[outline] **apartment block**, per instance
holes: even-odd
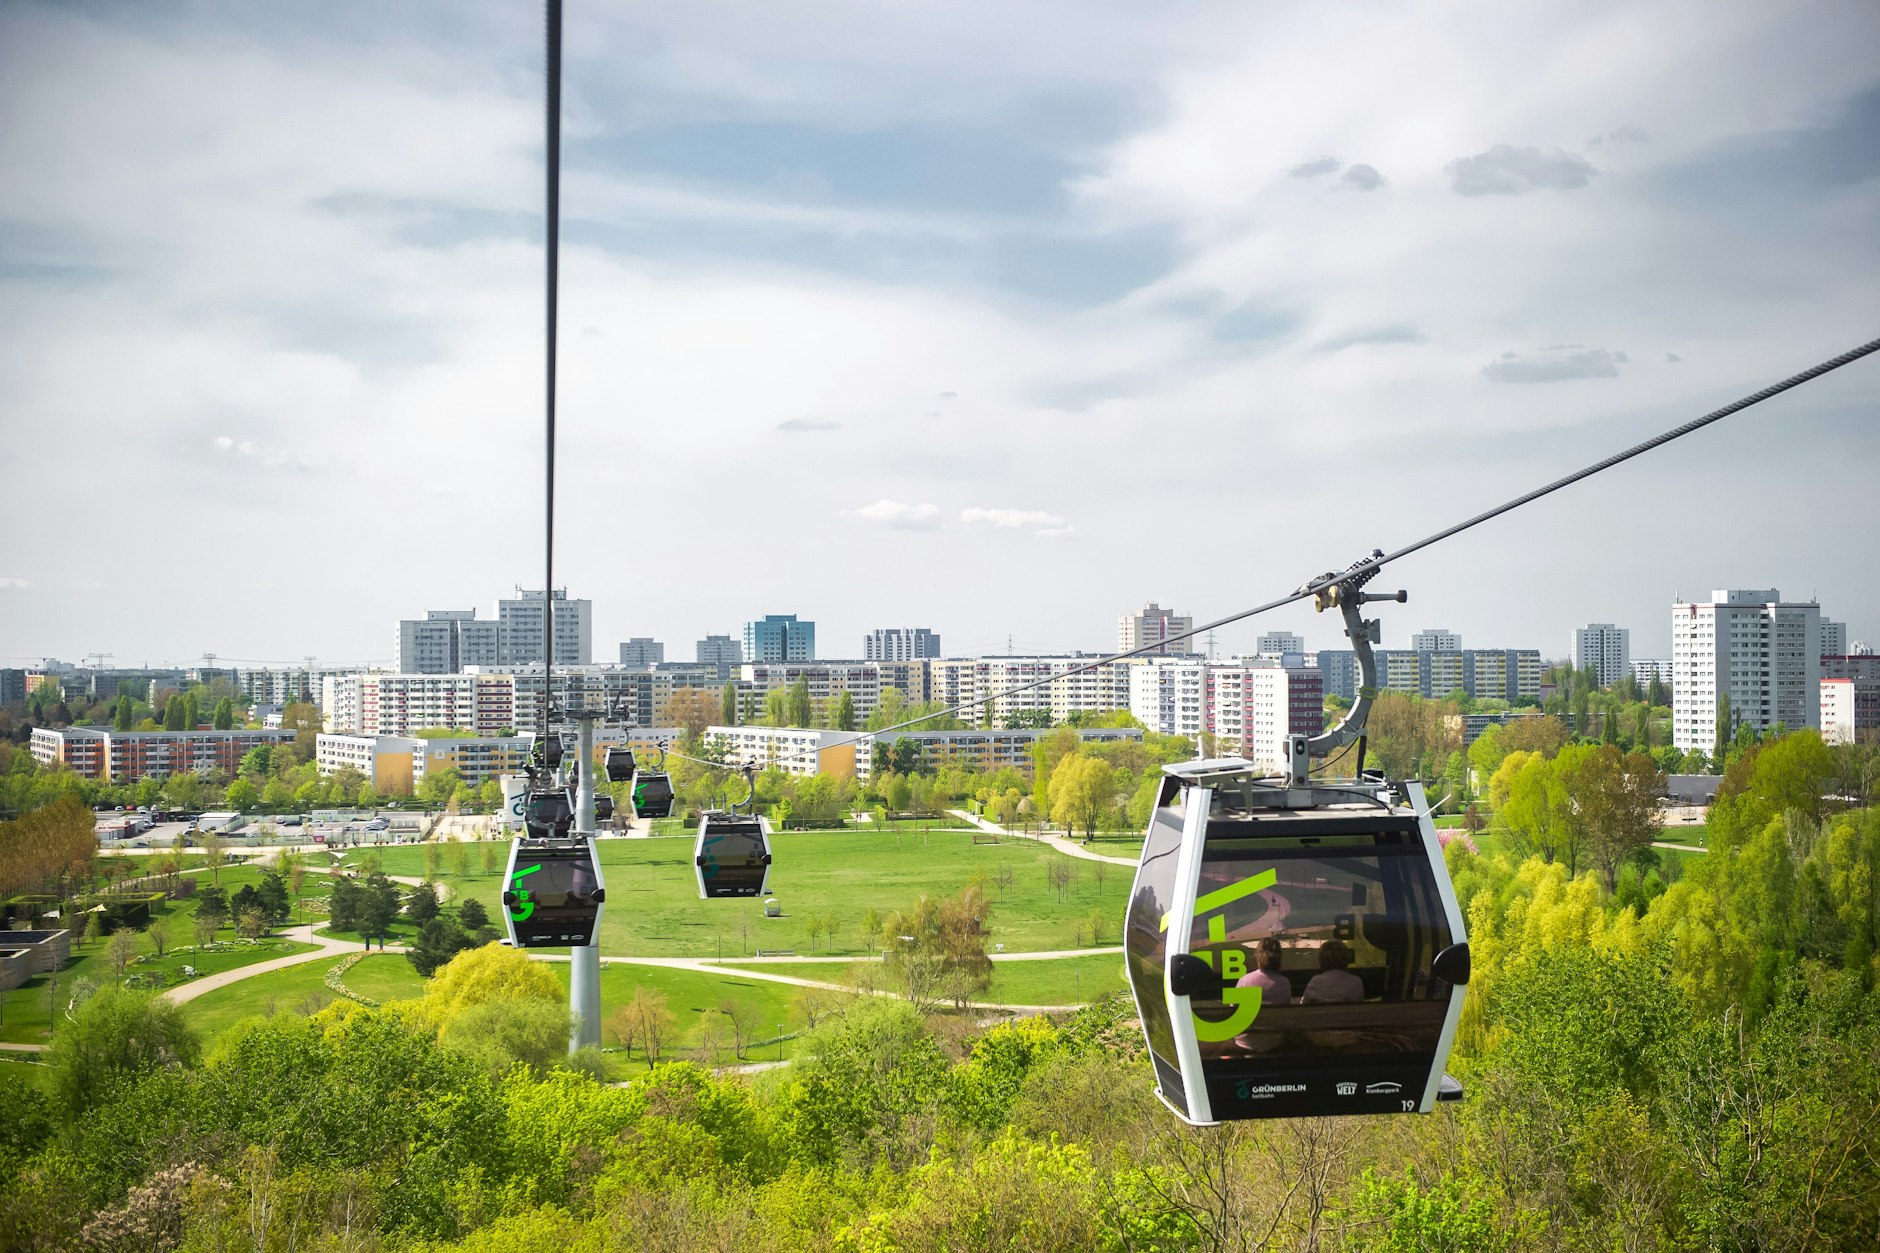
[[[403,620],[399,623],[398,654],[398,672],[412,674],[453,674],[473,666],[489,666],[501,663],[502,653],[499,622],[488,619],[478,619],[474,609],[460,610],[429,610],[423,619]]]
[[[1820,623],[1820,648],[1822,657],[1843,656],[1848,655],[1848,624],[1823,618]]]
[[[29,750],[42,765],[60,764],[85,778],[120,783],[181,773],[220,770],[234,775],[246,753],[255,747],[292,743],[296,733],[282,730],[237,730],[120,732],[107,727],[34,728]]]
[[[1411,650],[1420,652],[1443,653],[1458,653],[1462,651],[1462,643],[1460,635],[1443,628],[1430,628],[1413,634],[1410,641]]]
[[[981,727],[1001,727],[1016,713],[1036,711],[1048,714],[1053,722],[1064,723],[1073,715],[1129,709],[1131,661],[1102,663],[1093,655],[1076,654],[1065,656],[1003,656],[957,659],[939,659],[928,662],[929,700],[947,705],[974,704],[958,716]]]
[[[1542,664],[1538,649],[1464,649],[1460,653],[1375,649],[1379,688],[1438,700],[1459,687],[1470,697],[1509,700],[1539,696]],[[1325,649],[1306,656],[1306,660],[1320,671],[1325,694],[1354,700],[1359,677],[1355,655],[1350,649]]]
[[[740,642],[728,635],[709,635],[696,643],[695,656],[697,663],[716,667],[719,682],[727,681],[745,659]]]
[[[1675,602],[1672,607],[1672,670],[1673,744],[1686,751],[1698,750],[1715,754],[1719,712],[1726,697],[1733,721],[1765,731],[1780,723],[1791,729],[1820,726],[1820,611],[1817,602],[1783,602],[1778,589],[1714,589],[1709,601]]]
[[[771,691],[791,689],[800,678],[806,683],[812,709],[831,709],[842,693],[847,691],[853,704],[858,724],[873,714],[879,702],[882,685],[882,673],[879,665],[863,662],[813,662],[797,664],[747,662],[741,667],[739,689],[749,708],[762,711]]]
[[[1636,682],[1642,685],[1648,685],[1655,679],[1669,684],[1672,676],[1671,666],[1668,660],[1650,659],[1633,659],[1629,664],[1631,673]]]
[[[1177,639],[1192,630],[1192,618],[1160,607],[1156,602],[1150,602],[1138,613],[1121,617],[1118,622],[1118,652],[1128,652],[1148,647],[1153,655],[1187,656],[1195,653],[1191,640]]]
[[[619,644],[619,661],[621,665],[638,668],[651,668],[664,662],[664,645],[649,637],[634,637]]]
[[[1304,638],[1296,633],[1285,631],[1270,631],[1258,635],[1256,643],[1256,655],[1278,659],[1294,653],[1302,654],[1306,651]]]
[[[941,642],[938,634],[927,628],[898,627],[875,629],[864,638],[864,660],[876,662],[888,661],[901,662],[938,658],[941,654]]]
[[[592,600],[570,598],[566,588],[554,589],[551,596],[517,587],[515,597],[498,600],[498,633],[501,664],[507,666],[541,665],[547,613],[553,608],[553,665],[558,666],[582,666],[592,664]]]
[[[856,755],[853,749],[853,733],[823,729],[786,728],[749,726],[709,726],[706,731],[707,739],[723,747],[726,761],[740,768],[748,766],[758,769],[776,768],[790,774],[807,777],[818,774],[853,777],[856,770]]]
[[[1033,749],[1041,738],[1058,734],[1056,730],[975,729],[947,731],[911,731],[870,733],[853,745],[853,771],[860,780],[873,775],[875,748],[911,743],[919,746],[922,765],[935,768],[950,767],[978,771],[994,771],[1009,768],[1029,770],[1034,766]],[[1141,741],[1144,732],[1135,728],[1077,728],[1074,732],[1081,743],[1096,744]]]
[[[1629,629],[1606,623],[1593,623],[1573,631],[1570,656],[1576,671],[1593,673],[1600,687],[1608,687],[1619,682],[1628,672],[1630,658]]]
[[[1829,738],[1831,698],[1837,738],[1829,742],[1873,742],[1880,739],[1880,657],[1869,653],[1824,657],[1821,662],[1822,726],[1824,740]]]
[[[744,661],[766,663],[811,661],[815,659],[815,622],[806,620],[799,620],[796,615],[772,615],[744,624],[742,651]]]

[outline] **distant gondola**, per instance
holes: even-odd
[[[709,810],[700,815],[694,858],[700,897],[705,900],[732,897],[760,897],[766,894],[771,860],[768,822],[756,814]]]

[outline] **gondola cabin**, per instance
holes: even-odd
[[[1469,964],[1465,929],[1420,785],[1396,786],[1369,780],[1342,785],[1275,786],[1252,762],[1232,759],[1169,766],[1148,829],[1125,923],[1128,971],[1162,1100],[1187,1122],[1203,1126],[1238,1119],[1421,1112],[1462,1092],[1443,1072],[1461,1011]]]
[[[604,883],[593,840],[587,837],[541,838],[530,836],[512,842],[502,897],[509,942],[518,948],[580,946],[594,944],[605,894]]]
[[[647,819],[668,817],[671,813],[674,797],[670,776],[663,772],[638,774],[633,791],[633,801],[636,817]]]
[[[760,898],[766,894],[771,861],[768,821],[757,815],[711,810],[701,814],[695,850],[695,866],[701,900],[733,897]]]
[[[604,758],[604,768],[607,781],[611,783],[632,782],[637,772],[637,763],[631,748],[626,746],[614,746],[607,748]]]

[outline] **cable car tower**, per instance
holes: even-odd
[[[1342,573],[1326,573],[1302,588],[1319,609],[1339,609],[1360,671],[1356,699],[1340,725],[1318,736],[1288,735],[1284,772],[1276,775],[1241,757],[1168,765],[1147,831],[1125,925],[1128,971],[1162,1100],[1189,1123],[1341,1114],[1429,1112],[1438,1099],[1460,1099],[1462,1088],[1442,1072],[1456,1032],[1470,967],[1466,932],[1420,782],[1393,782],[1363,768],[1364,726],[1376,694],[1379,623],[1362,618],[1363,604],[1408,598],[1363,592],[1384,558],[1381,550]],[[1359,754],[1353,778],[1312,780],[1310,759],[1355,745]]]

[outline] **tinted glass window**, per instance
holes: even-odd
[[[703,863],[697,868],[708,895],[756,895],[760,889],[765,875],[764,858],[769,849],[756,820],[727,820],[714,818],[708,820],[699,840],[698,856]]]
[[[1190,932],[1190,951],[1211,965],[1220,981],[1220,992],[1191,997],[1202,1057],[1220,1059],[1429,1052],[1436,1048],[1449,988],[1429,978],[1430,962],[1450,942],[1432,874],[1414,828],[1353,835],[1235,838],[1254,824],[1211,821]]]
[[[1157,809],[1150,823],[1126,918],[1126,945],[1129,974],[1150,1050],[1157,1057],[1159,1077],[1167,1084],[1169,1071],[1179,1065],[1170,1022],[1165,985],[1167,946],[1163,920],[1173,904],[1182,834],[1182,811],[1178,804]]]

